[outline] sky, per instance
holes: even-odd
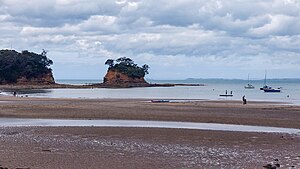
[[[140,65],[146,64],[150,65],[149,74],[145,78],[154,79],[216,78],[247,79],[249,73],[251,79],[263,79],[266,69],[268,73],[268,78],[300,78],[300,0],[49,0],[45,1],[37,0],[0,0],[0,49],[13,49],[18,51],[27,50],[39,53],[44,49],[48,51],[48,57],[55,63],[51,66],[55,79],[102,79],[108,67],[103,63],[108,59],[115,59],[121,57],[129,57]]]

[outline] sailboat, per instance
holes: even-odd
[[[266,85],[266,81],[267,77],[266,79],[267,75],[266,77],[267,71],[265,71],[265,74],[264,85],[261,89],[260,87],[260,90],[264,90],[264,92],[281,92],[281,89],[279,88],[275,89],[270,86]]]
[[[251,84],[249,82],[249,73],[248,75],[248,84],[245,86],[243,87],[246,89],[254,89],[255,87]]]
[[[266,85],[266,77],[267,71],[265,69],[265,77],[264,82],[264,86],[259,89],[262,90],[270,88],[270,87]]]

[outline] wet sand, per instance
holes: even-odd
[[[299,144],[300,140],[299,136],[283,134],[250,133],[188,130],[152,129],[130,128],[64,127],[60,128],[36,127],[31,127],[27,128],[1,128],[1,149],[0,153],[1,157],[0,164],[10,168],[25,167],[34,168],[96,168],[162,168],[253,168],[260,168],[278,158],[281,168],[287,168],[293,166],[299,169],[300,163]]]
[[[0,97],[0,117],[29,118],[76,119],[120,119],[145,120],[178,121],[193,122],[214,123],[237,124],[280,127],[295,128],[300,128],[300,107],[291,105],[282,105],[274,103],[260,102],[250,102],[246,105],[243,105],[242,102],[236,101],[201,101],[181,102],[159,103],[152,103],[148,100],[120,99],[55,99],[33,98],[7,97]]]
[[[261,168],[275,159],[279,160],[282,168],[300,167],[300,135],[233,132],[197,130],[133,128],[83,127],[0,127],[0,156],[0,166],[11,168],[115,168]],[[136,100],[104,99],[100,100],[66,99],[15,98],[10,97],[0,97],[0,117],[31,118],[94,119],[124,119],[147,120],[180,121],[238,124],[296,128],[300,129],[300,110],[298,106],[250,102],[245,106],[240,102],[210,101],[175,103],[152,103],[145,100]]]

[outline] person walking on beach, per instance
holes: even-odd
[[[243,105],[247,104],[247,102],[245,96],[245,95],[242,97]]]

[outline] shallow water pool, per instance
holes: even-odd
[[[56,127],[62,126],[77,127],[92,127],[90,126],[99,127],[128,127],[151,128],[160,128],[183,129],[207,130],[226,131],[252,132],[280,133],[297,134],[300,134],[300,129],[289,128],[271,127],[260,126],[240,125],[229,124],[207,123],[183,122],[159,121],[154,121],[132,120],[87,120],[53,119],[30,119],[8,118],[0,118],[0,127],[20,127],[33,126]]]

